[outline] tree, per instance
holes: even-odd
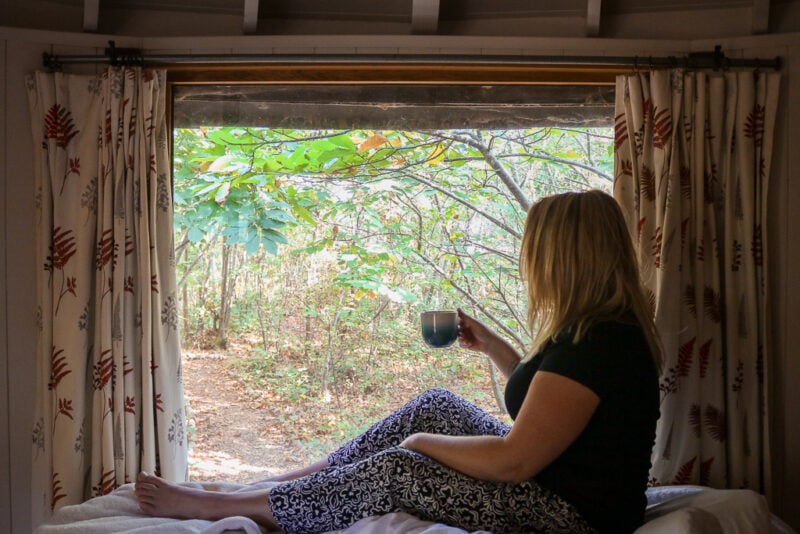
[[[328,302],[318,302],[318,317],[326,316],[331,338],[324,367],[330,367],[335,341],[348,326],[348,314],[366,314],[369,308],[376,321],[390,303],[410,303],[425,307],[466,302],[522,347],[529,334],[524,317],[525,296],[519,284],[516,255],[527,209],[539,196],[567,190],[611,187],[612,139],[604,130],[537,129],[496,131],[460,130],[414,132],[357,130],[345,131],[303,131],[233,128],[210,128],[197,131],[179,130],[176,136],[175,158],[176,226],[182,247],[201,247],[215,239],[224,239],[227,246],[240,245],[253,257],[262,249],[275,256],[290,252],[304,257],[307,263],[327,261],[339,290]]]

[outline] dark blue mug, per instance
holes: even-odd
[[[457,339],[459,331],[459,319],[456,311],[427,311],[421,313],[421,324],[422,336],[425,342],[431,347],[440,348],[448,347]]]

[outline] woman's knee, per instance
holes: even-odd
[[[460,401],[461,399],[458,395],[444,388],[431,388],[421,393],[417,398],[418,401],[426,403],[441,403],[452,404]]]

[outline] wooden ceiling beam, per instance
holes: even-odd
[[[438,28],[440,5],[440,0],[413,0],[412,9],[412,18],[411,31],[415,34],[435,34]]]
[[[259,0],[244,0],[243,21],[243,34],[252,34],[256,33],[258,21],[259,4]]]
[[[83,32],[95,32],[98,30],[99,12],[99,0],[84,0],[83,13]]]
[[[595,37],[599,36],[600,32],[601,6],[601,0],[587,0],[587,18],[586,33],[587,37]]]
[[[770,0],[753,0],[752,15],[752,33],[755,34],[769,33]]]

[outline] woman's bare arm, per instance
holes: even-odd
[[[447,466],[479,479],[509,482],[520,482],[530,479],[559,456],[580,434],[588,423],[599,403],[600,399],[591,389],[569,378],[550,372],[541,371],[536,373],[516,420],[510,432],[505,437],[489,436],[450,436],[422,433],[412,435],[403,442],[401,446],[420,452]]]

